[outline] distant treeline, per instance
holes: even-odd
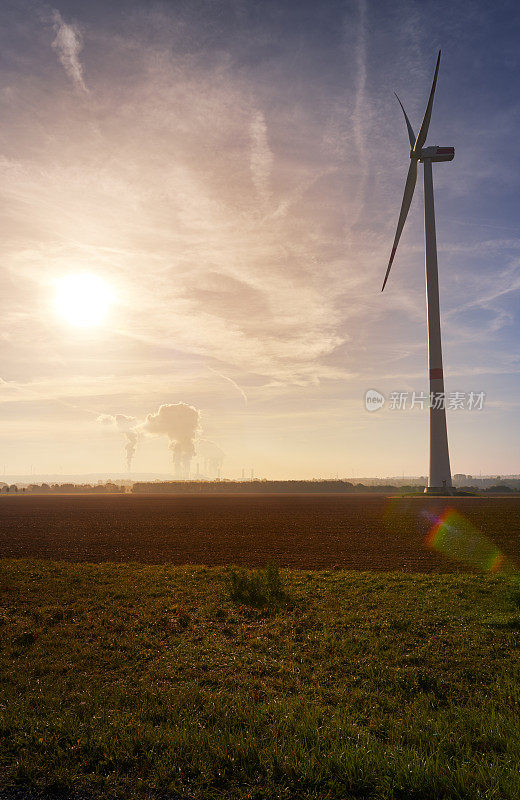
[[[233,481],[229,480],[201,481],[188,481],[138,482],[134,484],[131,491],[135,493],[209,494],[216,493],[225,493],[236,494],[243,493],[292,494],[333,493],[337,494],[350,493],[398,493],[402,494],[421,493],[425,490],[425,485],[410,485],[398,486],[390,484],[367,485],[360,483],[354,483],[344,480],[276,480]],[[488,489],[479,489],[475,487],[466,487],[462,490],[457,490],[460,494],[505,493],[514,493],[516,489],[504,484],[489,487]]]
[[[21,487],[0,482],[0,490],[1,494],[20,493],[28,494],[101,493],[122,494],[130,491],[134,493],[208,494],[246,494],[250,493],[283,494],[306,494],[321,493],[342,494],[346,493],[415,494],[423,492],[425,487],[421,485],[402,485],[384,484],[368,485],[361,483],[354,483],[344,480],[258,480],[244,481],[221,480],[209,481],[196,480],[188,481],[136,482],[131,486],[107,482],[103,484],[47,483],[29,485]],[[458,494],[504,494],[519,493],[520,489],[504,483],[485,488],[473,486],[464,486],[456,490]]]
[[[0,484],[0,491],[3,493],[35,493],[39,494],[60,493],[124,493],[126,488],[109,482],[104,484],[76,484],[72,483],[56,484],[49,484],[45,483],[39,484],[32,484],[22,487],[16,485]]]
[[[133,484],[132,493],[174,493],[183,494],[234,493],[266,493],[289,494],[306,493],[350,493],[359,491],[377,493],[385,493],[391,491],[398,491],[397,487],[389,485],[368,486],[361,484],[355,484],[342,480],[267,480],[233,481],[229,480],[211,481],[194,481],[140,482]]]

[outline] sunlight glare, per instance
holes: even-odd
[[[78,327],[88,327],[100,324],[104,319],[113,301],[113,294],[110,286],[99,276],[89,273],[79,273],[64,276],[57,280],[56,285],[55,304],[58,314],[68,322]]]

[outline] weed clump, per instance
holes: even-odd
[[[241,603],[257,608],[274,608],[288,601],[288,595],[284,588],[281,574],[277,566],[269,564],[264,570],[257,570],[250,572],[243,570],[238,571],[233,569],[229,573],[227,582],[230,599],[234,602]]]

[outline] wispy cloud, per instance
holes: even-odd
[[[366,161],[366,154],[367,150],[366,141],[367,134],[366,129],[367,116],[366,109],[367,61],[366,50],[366,23],[367,9],[366,0],[358,0],[358,31],[355,49],[355,61],[357,70],[355,100],[352,116],[354,132],[354,136],[359,156],[362,161]]]
[[[396,375],[426,374],[426,324],[421,193],[418,187],[387,296],[379,292],[402,195],[408,142],[393,90],[402,91],[412,119],[420,119],[431,80],[433,42],[422,32],[443,15],[406,0],[393,7],[361,0],[302,8],[288,0],[266,6],[260,20],[247,2],[233,28],[212,7],[188,3],[115,5],[108,15],[99,3],[88,6],[88,42],[96,58],[96,69],[84,76],[80,7],[65,0],[53,14],[45,13],[45,36],[38,19],[13,11],[13,25],[0,31],[3,59],[7,65],[0,103],[5,135],[0,167],[2,293],[6,306],[0,318],[0,340],[5,342],[0,399],[6,429],[17,415],[61,432],[66,414],[85,424],[92,414],[122,408],[139,419],[156,403],[181,396],[202,409],[211,426],[226,406],[226,435],[246,436],[245,429],[260,429],[268,416],[284,408],[288,419],[320,417],[324,435],[309,441],[309,453],[332,446],[325,408],[334,396],[342,431],[373,423],[361,416],[361,399],[343,407],[343,398],[371,376]],[[471,104],[460,102],[465,72],[472,74],[472,59],[459,68],[447,49],[431,133],[458,148],[454,165],[436,171],[441,290],[447,365],[476,363],[469,347],[478,340],[478,365],[517,374],[499,344],[511,328],[519,273],[512,268],[519,251],[509,202],[490,215],[486,189],[476,199],[474,178],[483,162],[490,187],[509,170],[509,187],[516,186],[513,112],[498,123],[491,145],[467,123],[468,105],[485,107],[488,92],[472,78]],[[105,328],[97,333],[72,331],[56,319],[52,306],[54,280],[75,270],[103,274],[119,299]],[[504,231],[491,243],[478,243],[471,227],[475,206],[484,220]],[[221,400],[227,387],[245,407],[235,416]],[[468,149],[451,136],[462,129],[474,144]],[[145,461],[153,440],[145,440],[138,456]],[[100,452],[111,444],[99,429]],[[371,460],[374,452],[369,441],[360,448]],[[341,441],[341,458],[355,446]]]
[[[267,136],[267,127],[263,111],[256,111],[254,114],[250,124],[251,147],[250,160],[250,165],[253,181],[260,198],[264,203],[268,202],[270,195],[270,178],[273,165],[273,154],[269,146]]]
[[[247,395],[244,391],[239,385],[238,383],[231,378],[219,372],[215,369],[209,366],[206,368],[224,380],[230,383],[238,392],[244,400],[245,405],[247,405],[248,401]]]
[[[369,112],[367,99],[367,5],[366,0],[357,0],[357,20],[353,56],[353,62],[355,66],[354,93],[354,103],[350,111],[354,147],[357,152],[357,157],[361,168],[355,191],[354,211],[349,220],[350,230],[359,220],[363,212],[366,188],[369,171],[367,140],[369,133]],[[352,24],[352,20],[350,16],[345,22],[346,26]]]
[[[64,68],[66,73],[70,77],[77,89],[83,92],[88,91],[84,81],[83,72],[83,67],[79,59],[79,55],[83,47],[82,37],[78,28],[74,25],[65,23],[59,11],[55,9],[52,13],[53,26],[56,35],[52,45],[56,52],[60,62]]]
[[[0,377],[0,386],[5,390],[0,392],[0,403],[26,401],[33,403],[51,400],[63,407],[69,408],[91,416],[97,416],[98,412],[94,410],[87,408],[83,405],[80,406],[60,397],[55,382],[51,381],[51,389],[46,391],[36,390],[30,385],[24,385],[14,381],[8,381]],[[86,394],[82,391],[77,395],[83,398]]]

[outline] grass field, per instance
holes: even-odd
[[[330,571],[282,573],[288,595],[275,607],[259,609],[231,601],[224,568],[74,563],[6,559],[0,562],[2,617],[1,636],[0,797],[165,798],[408,798],[428,800],[451,798],[517,800],[520,795],[520,614],[511,577]]]

